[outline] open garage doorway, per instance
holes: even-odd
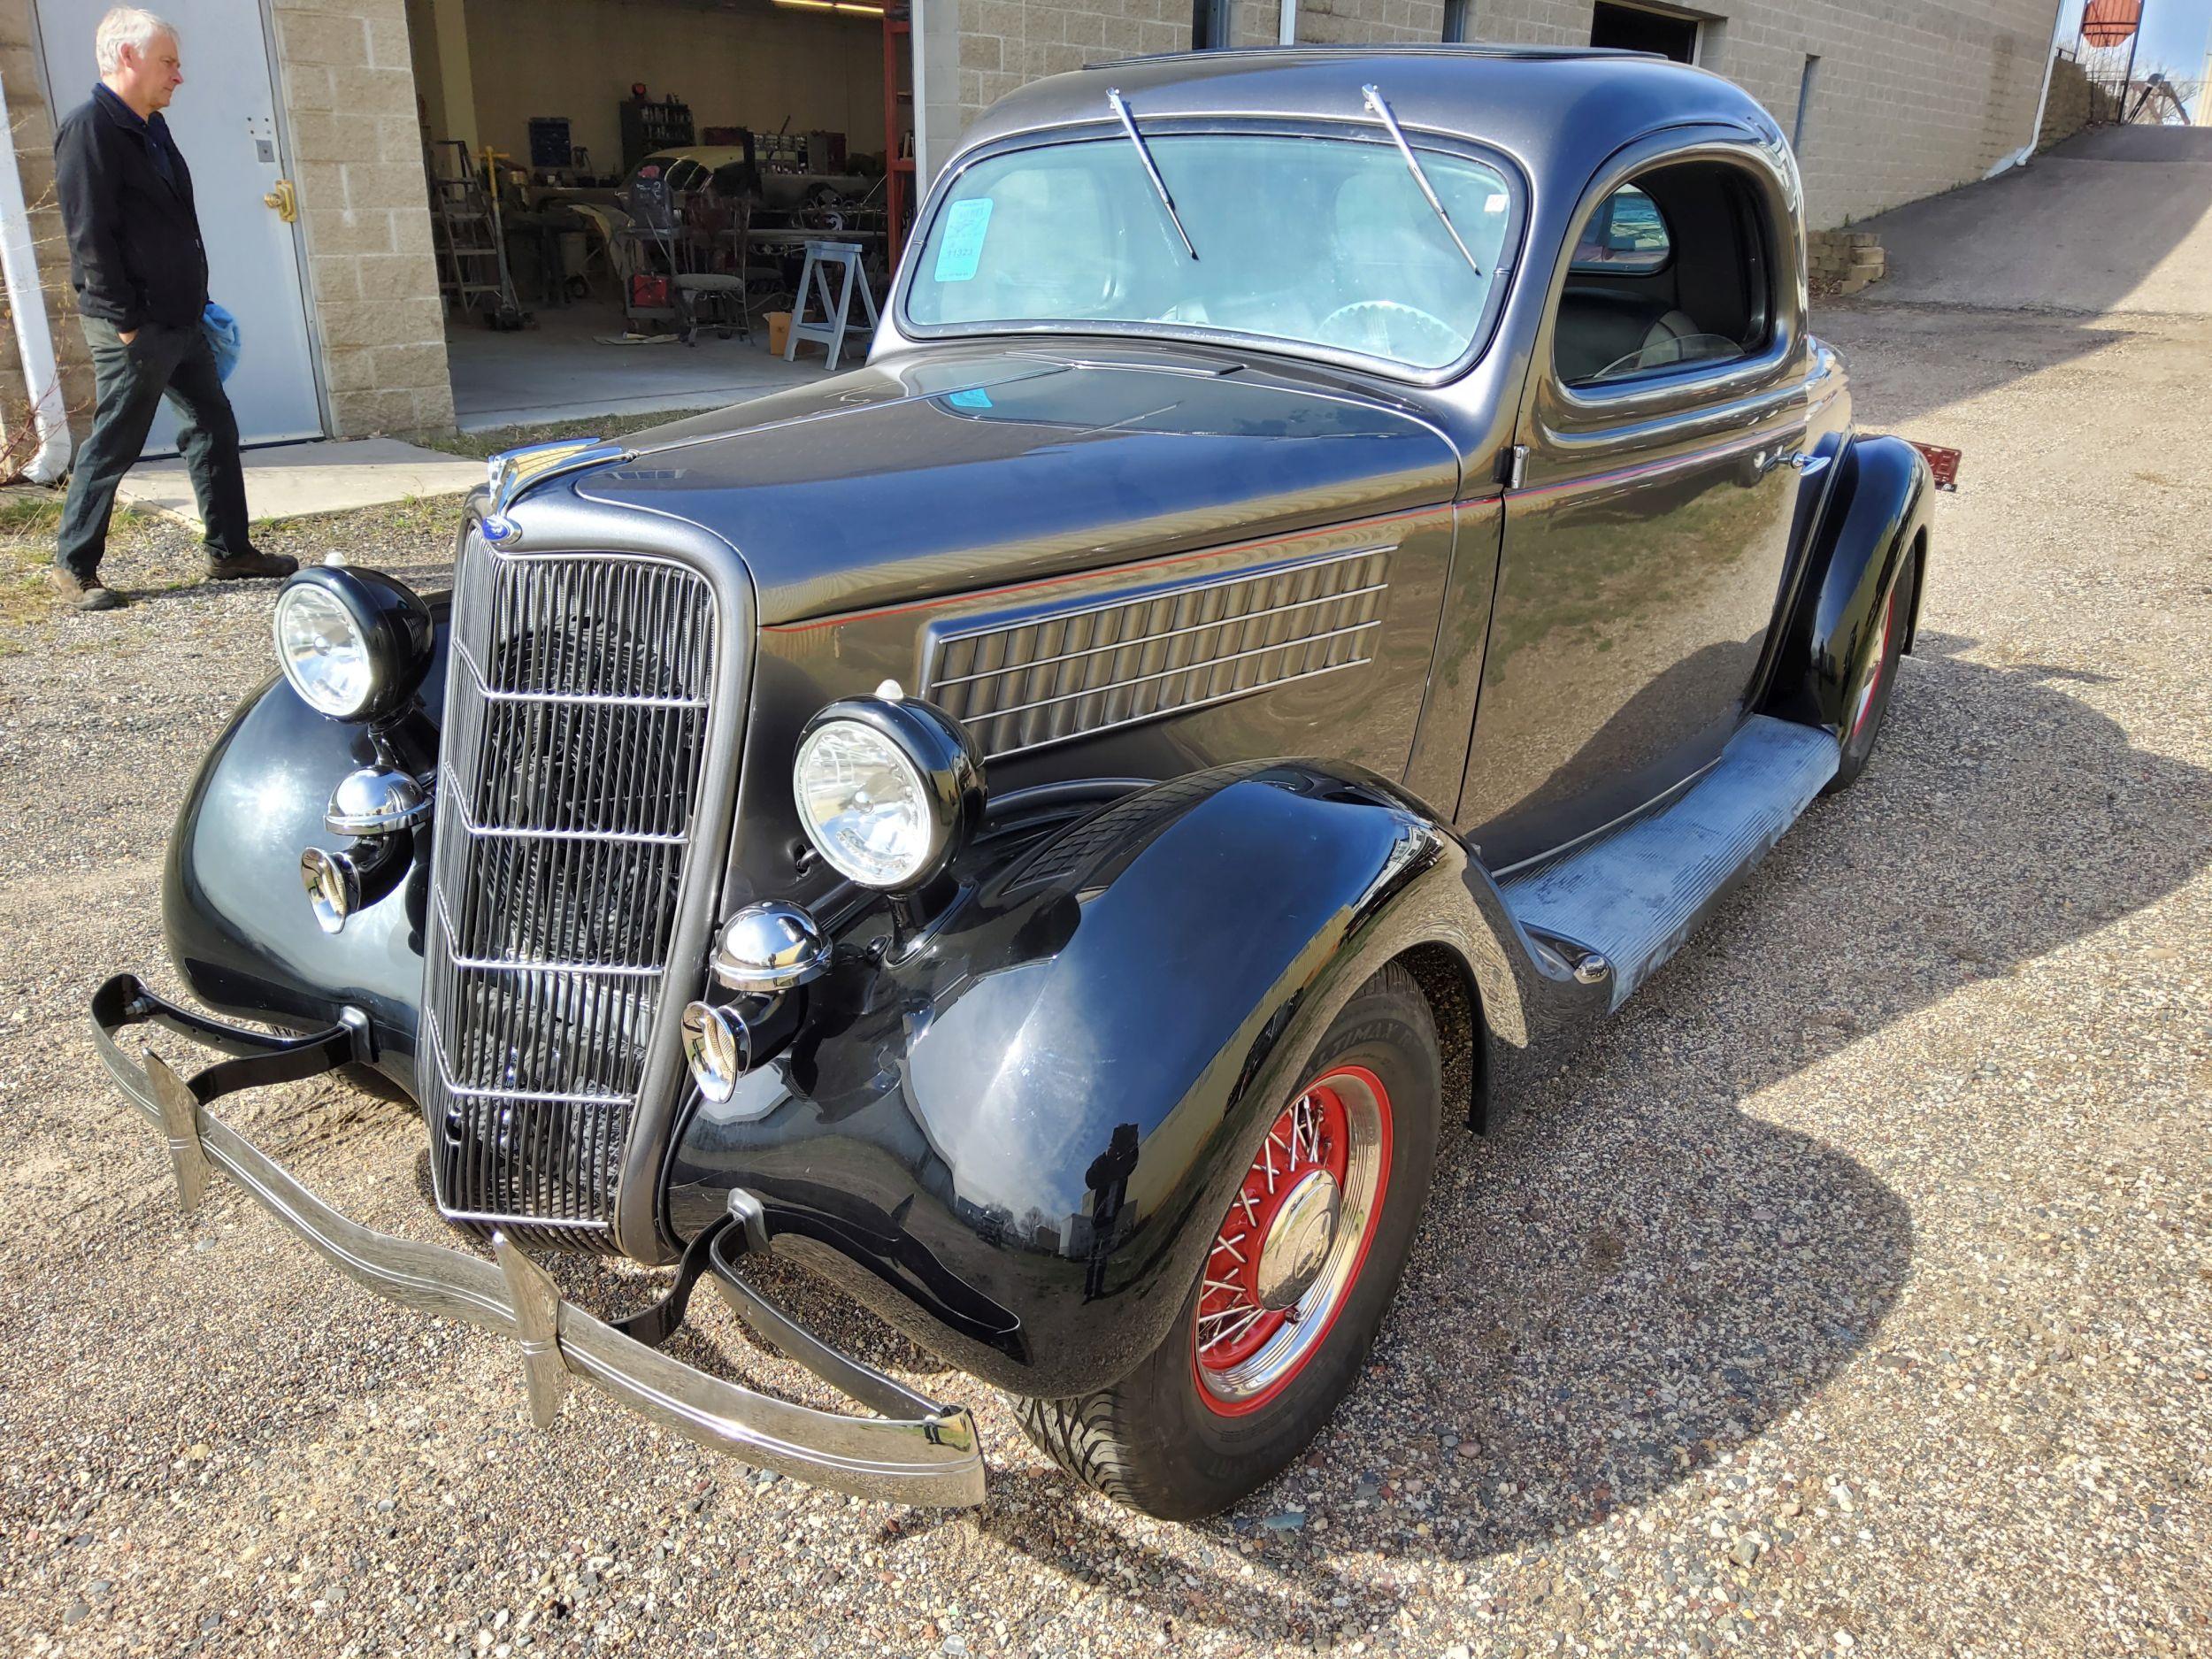
[[[1596,47],[1652,52],[1686,65],[1697,62],[1699,24],[1697,18],[1644,7],[1599,0],[1594,7],[1590,43]]]
[[[762,395],[826,373],[824,346],[804,340],[787,362],[784,318],[792,312],[810,246],[838,294],[849,262],[879,305],[913,197],[911,58],[905,6],[871,0],[406,0],[433,240],[447,315],[447,349],[457,414],[464,430],[549,423],[576,417],[714,406]],[[838,368],[854,367],[867,352],[866,311],[856,290]]]

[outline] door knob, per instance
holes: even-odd
[[[293,181],[288,179],[280,179],[276,181],[275,188],[262,197],[265,205],[275,211],[281,220],[288,224],[296,222],[298,215],[296,188]]]

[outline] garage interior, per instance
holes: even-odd
[[[867,351],[867,298],[880,303],[913,201],[911,41],[905,5],[866,0],[407,0],[410,35],[455,405],[463,429],[544,423],[576,415],[703,407],[757,396],[825,374],[836,299],[847,300],[838,368],[854,367]],[[803,277],[814,298],[791,362],[786,334]]]
[[[1593,10],[1591,44],[1597,47],[1652,52],[1686,65],[1697,62],[1699,20],[1695,16],[1649,7],[1598,0]]]

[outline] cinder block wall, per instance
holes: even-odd
[[[1191,44],[1191,0],[1075,0],[1071,4],[1048,0],[958,0],[960,124],[964,129],[981,111],[1025,83],[1108,58],[1187,50]],[[948,151],[933,157],[941,164]]]
[[[453,427],[455,420],[431,236],[404,0],[273,0],[282,86],[333,423],[339,436]]]
[[[1809,227],[1831,227],[1980,179],[2003,157],[2029,144],[2055,18],[2056,0],[1763,0],[1727,9],[1731,15],[1704,30],[1704,65],[1737,81],[1764,104],[1786,134],[1794,130],[1806,58],[1819,58],[1798,157],[1806,188]]]
[[[0,87],[4,87],[25,197],[29,209],[28,224],[55,349],[65,406],[70,411],[72,428],[81,439],[87,429],[95,397],[89,355],[77,324],[73,294],[69,282],[69,255],[58,209],[53,199],[53,115],[48,106],[32,32],[32,0],[0,0]],[[12,315],[0,326],[0,431],[12,442],[19,424],[27,420],[32,401],[22,372]]]
[[[2091,86],[2082,65],[2070,58],[2062,58],[2055,63],[2042,126],[2038,137],[2038,150],[2048,148],[2077,134],[2089,123],[2093,111]]]
[[[1443,0],[1300,0],[1296,19],[1297,39],[1302,43],[1331,44],[1431,42],[1441,40],[1444,17]],[[1265,14],[1261,28],[1248,36],[1240,32],[1238,44],[1272,44],[1279,34],[1279,8],[1263,5],[1257,8]]]
[[[1703,65],[1734,80],[1764,104],[1786,134],[1794,130],[1807,56],[1818,57],[1801,155],[1811,226],[1833,226],[1980,178],[2002,157],[2029,143],[2058,0],[1704,0]],[[1048,0],[956,0],[960,58],[959,118],[962,126],[1017,86],[1109,54],[1187,50],[1191,35],[1191,0],[1102,0],[1079,10]],[[1327,44],[1440,40],[1443,0],[1299,0],[1298,39]],[[1543,45],[1588,43],[1593,0],[1474,0],[1469,34],[1475,39]],[[1273,0],[1236,0],[1234,23],[1237,45],[1272,43],[1280,15]],[[956,0],[929,0],[949,12]]]
[[[403,0],[273,0],[284,101],[312,284],[323,371],[336,436],[452,428],[454,418],[429,227]],[[4,87],[67,407],[79,439],[87,432],[93,403],[92,376],[68,280],[68,257],[58,209],[51,205],[52,124],[31,33],[31,0],[0,0],[0,84]],[[0,333],[0,430],[27,410],[12,320]]]
[[[1807,237],[1808,273],[1817,293],[1856,294],[1886,274],[1886,253],[1873,232],[1848,229],[1832,229],[1810,232]]]
[[[1717,15],[1701,28],[1701,65],[1734,80],[1763,104],[1786,134],[1794,132],[1806,58],[1817,57],[1799,159],[1806,187],[1809,226],[1832,227],[1979,179],[2001,157],[2028,144],[2056,16],[2055,0],[1708,0],[1700,9]],[[1479,38],[1549,44],[1586,43],[1591,36],[1592,0],[1475,0],[1472,33]],[[1334,0],[1335,4],[1377,4],[1379,0]]]

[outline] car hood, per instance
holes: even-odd
[[[1195,356],[1145,351],[1087,354],[966,350],[919,354],[637,435],[625,461],[578,475],[572,488],[586,499],[689,519],[733,545],[751,572],[764,625],[881,606],[1419,507],[1449,498],[1458,483],[1456,456],[1440,434],[1405,409],[1351,389]]]

